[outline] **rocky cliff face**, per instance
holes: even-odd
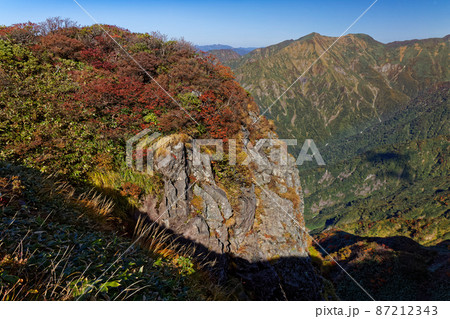
[[[172,135],[160,139],[154,147],[154,169],[161,175],[164,182],[164,193],[161,201],[151,195],[143,201],[142,210],[149,218],[188,240],[197,244],[215,256],[218,262],[218,276],[223,279],[231,275],[240,279],[246,290],[246,298],[255,299],[320,299],[320,283],[309,261],[307,250],[308,243],[303,220],[303,203],[301,185],[294,159],[288,156],[287,161],[283,162],[277,140],[267,140],[259,150],[247,139],[243,140],[242,151],[247,154],[245,173],[235,171],[227,182],[217,170],[212,153],[200,153],[199,160],[194,160],[193,141],[186,136]],[[242,135],[246,136],[248,132],[243,129]]]

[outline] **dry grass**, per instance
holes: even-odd
[[[116,213],[114,214],[120,217],[124,216],[130,208],[138,205],[141,197],[150,194],[161,196],[162,182],[160,177],[157,173],[150,176],[146,174],[132,170],[127,168],[122,170],[120,173],[116,171],[96,172],[89,174],[89,181],[98,191],[112,199],[116,204],[115,209]],[[133,189],[138,189],[140,190],[139,194],[126,192],[130,187]]]
[[[203,207],[203,200],[201,196],[195,195],[194,195],[191,201],[191,204],[196,210],[201,211],[202,211]]]
[[[206,300],[237,300],[234,293],[235,287],[229,286],[225,287],[218,285],[212,277],[207,268],[215,266],[216,261],[203,254],[197,253],[195,245],[190,245],[182,244],[178,241],[179,237],[172,235],[155,223],[149,223],[143,218],[139,218],[135,230],[134,235],[135,241],[155,258],[164,258],[170,261],[174,266],[178,268],[181,275],[188,275],[186,278],[191,288],[197,291],[204,296]]]
[[[125,169],[119,172],[116,171],[96,172],[89,174],[89,182],[94,186],[107,192],[109,190],[119,190],[125,182],[131,183],[136,185],[143,189],[146,194],[155,192],[159,190],[160,185],[159,176],[152,176],[129,169]]]
[[[155,158],[157,158],[161,156],[165,156],[169,153],[167,149],[176,145],[180,143],[180,142],[185,143],[186,143],[192,139],[186,134],[182,133],[183,134],[174,134],[160,138],[154,145],[152,148],[156,150],[155,154]]]
[[[186,257],[195,255],[195,247],[186,245],[181,245],[179,242],[177,237],[171,234],[155,223],[150,223],[143,218],[139,217],[135,229],[133,236],[139,245],[152,254],[169,259],[176,259],[181,256]]]
[[[116,222],[107,224],[114,233],[109,232],[102,235],[103,224],[95,222],[109,220],[114,206],[112,200],[95,190],[90,190],[79,195],[70,184],[27,171],[13,172],[9,176],[0,178],[0,206],[5,207],[9,221],[1,226],[9,232],[0,232],[0,300],[71,300],[79,298],[86,300],[126,300],[148,296],[153,300],[156,293],[163,298],[179,298],[199,300],[226,300],[233,299],[231,291],[215,284],[205,267],[214,267],[214,262],[210,256],[198,254],[194,245],[181,244],[177,237],[170,234],[155,224],[149,224],[140,219],[135,227],[134,237],[143,249],[127,249],[128,243],[115,236],[119,226]],[[119,257],[122,251],[135,265],[125,264]],[[33,252],[39,232],[44,238]],[[118,262],[110,270],[104,259]],[[161,288],[153,282],[153,275],[161,279]],[[120,287],[108,289],[106,285],[112,283],[120,283]],[[37,202],[31,207],[25,206],[31,199]],[[16,234],[14,238],[1,237],[5,234]],[[24,219],[33,227],[29,229],[23,224]],[[79,245],[86,245],[89,249],[80,251]],[[140,274],[141,261],[146,269]],[[137,280],[127,279],[131,274]],[[90,256],[90,251],[95,251],[94,257]],[[104,275],[98,276],[104,270]],[[186,296],[185,288],[189,291]]]
[[[83,279],[83,274],[71,274],[72,279],[68,281],[69,276],[65,274],[67,264],[71,255],[71,250],[68,246],[65,250],[60,249],[57,253],[55,257],[51,259],[49,265],[38,271],[34,271],[35,266],[28,265],[30,260],[35,252],[24,251],[22,244],[24,238],[19,243],[15,251],[11,254],[4,255],[0,261],[0,268],[7,267],[14,270],[13,274],[8,274],[10,280],[17,280],[12,286],[0,286],[0,300],[7,301],[32,300],[38,298],[41,300],[71,300],[77,288],[76,283]]]
[[[299,196],[294,187],[287,187],[287,192],[278,194],[279,196],[292,202],[294,207],[296,210],[300,208],[301,201]]]
[[[93,189],[88,192],[82,194],[75,200],[76,204],[80,205],[91,212],[93,212],[97,215],[103,217],[108,217],[112,212],[114,208],[114,204],[113,200],[104,196]]]
[[[50,200],[53,198],[60,198],[64,200],[66,204],[79,210],[83,214],[85,214],[107,229],[112,228],[107,224],[112,221],[120,223],[121,216],[118,214],[113,214],[115,206],[114,199],[97,191],[93,188],[81,194],[77,195],[74,187],[67,182],[63,181],[54,181],[51,176],[43,180],[39,193],[42,201]]]

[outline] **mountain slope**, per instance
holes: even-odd
[[[153,276],[156,284],[144,294],[135,294],[135,299],[208,299],[201,293],[196,293],[196,284],[209,296],[209,281],[220,290],[231,286],[230,298],[265,300],[306,299],[322,300],[322,281],[308,258],[308,234],[304,231],[303,202],[299,177],[293,159],[283,166],[252,146],[261,138],[277,138],[266,118],[251,126],[259,111],[253,100],[235,80],[230,70],[208,55],[204,55],[185,42],[167,41],[157,34],[136,34],[115,26],[65,27],[66,21],[55,18],[38,25],[30,23],[0,28],[0,169],[5,167],[6,172],[0,181],[0,217],[6,222],[0,230],[0,253],[5,262],[0,265],[2,299],[26,299],[28,295],[17,296],[15,289],[21,283],[9,259],[22,258],[14,253],[18,249],[45,255],[47,249],[58,256],[58,248],[69,250],[74,245],[76,254],[67,259],[63,290],[74,285],[68,278],[77,276],[88,258],[77,259],[78,249],[93,253],[89,260],[97,271],[84,281],[89,287],[78,296],[91,299],[112,299],[128,293],[130,281],[147,283]],[[196,147],[198,139],[218,139],[228,148],[231,138],[240,141],[235,145],[239,166],[213,155],[213,146],[202,147],[198,165]],[[87,222],[99,227],[105,224],[118,233],[117,239],[102,233],[87,242],[82,239],[91,232],[89,228],[77,227],[77,221],[90,209],[98,208]],[[79,211],[69,206],[66,218],[51,198],[36,198],[40,188],[52,195],[67,190],[67,201],[82,206]],[[50,247],[34,245],[23,226],[31,223],[30,230],[48,238]],[[114,282],[102,282],[102,270],[116,270],[126,279],[114,278]],[[117,264],[126,258],[134,246],[140,246],[135,265]],[[24,289],[41,290],[39,276],[32,275]],[[22,181],[36,185],[27,198],[20,193]],[[60,218],[47,225],[38,221],[56,212]],[[67,296],[40,294],[38,299],[62,299]],[[50,186],[43,182],[54,178],[64,181]],[[59,227],[75,235],[69,238],[58,231]],[[32,171],[37,176],[25,176],[21,169]],[[34,260],[24,271],[37,268]],[[132,162],[146,162],[145,170]],[[57,263],[56,258],[46,258],[44,262]],[[128,144],[135,141],[135,148],[129,152]],[[164,270],[174,271],[164,280]],[[98,252],[109,248],[107,257]],[[12,167],[18,167],[19,173],[8,171]],[[13,244],[25,236],[18,248]],[[270,154],[274,145],[265,145]],[[241,165],[249,157],[251,165]],[[70,290],[67,300],[75,298]],[[38,220],[26,214],[37,214]],[[156,259],[145,258],[146,253]]]
[[[336,39],[314,33],[296,40],[290,40],[265,48],[257,49],[231,65],[239,81],[255,98],[263,112],[304,72],[304,76],[276,103],[268,110],[267,117],[274,119],[279,135],[284,138],[313,138],[317,144],[323,145],[336,139],[355,134],[372,124],[383,120],[414,97],[422,90],[435,83],[449,80],[448,68],[449,36],[439,39],[417,40],[386,45],[378,42],[366,35],[354,34],[344,36],[309,69],[314,62]]]
[[[195,266],[187,254],[182,255],[182,247],[168,246],[164,241],[164,234],[155,232],[152,233],[160,248],[145,249],[134,244],[131,239],[124,236],[117,224],[118,219],[113,217],[113,205],[99,194],[91,192],[83,195],[68,184],[47,176],[35,170],[0,162],[0,301],[31,300],[198,300],[227,298],[230,293],[215,284],[204,284],[210,280],[210,276]],[[128,254],[118,255],[127,250]]]
[[[304,182],[305,202],[305,215],[307,226],[317,232],[329,227],[338,227],[356,234],[374,236],[407,236],[428,245],[448,239],[450,229],[448,222],[449,170],[448,163],[450,126],[448,96],[450,84],[448,70],[449,36],[439,39],[415,40],[382,44],[366,35],[357,34],[343,37],[311,67],[269,111],[268,116],[272,118],[281,137],[298,139],[300,147],[304,138],[314,138],[327,165],[319,168],[313,163],[308,163],[300,168]],[[331,45],[335,39],[314,34],[295,40],[290,40],[267,48],[259,49],[231,64],[244,87],[254,95],[263,111]],[[298,155],[298,147],[293,149]]]
[[[214,55],[221,63],[230,63],[233,61],[238,60],[241,56],[241,55],[234,51],[230,49],[222,49],[218,50],[212,50],[207,53]]]
[[[448,241],[432,247],[425,247],[408,238],[400,236],[383,238],[379,237],[363,237],[336,230],[330,230],[316,236],[317,243],[314,248],[320,249],[319,245],[325,248],[332,255],[323,257],[312,247],[311,252],[315,263],[335,285],[337,294],[345,300],[369,300],[367,296],[353,286],[336,263],[336,261],[346,269],[361,285],[367,289],[375,300],[449,300],[450,282],[448,278],[448,259],[450,254],[448,248]]]
[[[375,124],[359,134],[329,145],[323,149],[323,154],[329,161],[327,168],[305,169],[302,174],[306,184],[306,214],[309,227],[322,229],[333,224],[357,234],[389,235],[403,235],[413,238],[423,244],[428,244],[448,239],[450,228],[448,223],[449,169],[448,158],[449,150],[450,115],[448,104],[449,83],[428,89],[382,123]],[[377,227],[373,222],[379,222],[384,227]],[[413,228],[415,222],[421,225]]]
[[[448,179],[449,169],[447,155],[450,150],[450,139],[442,137],[434,139],[422,140],[378,148],[350,160],[304,174],[306,184],[316,186],[306,197],[305,201],[307,205],[306,213],[307,225],[312,229],[323,229],[330,226],[335,226],[361,234],[370,234],[380,236],[404,235],[415,239],[424,244],[449,239],[450,231],[448,220],[448,198],[450,194]],[[416,222],[428,229],[418,229],[404,223],[407,221]],[[375,227],[376,222],[381,222],[385,227]]]

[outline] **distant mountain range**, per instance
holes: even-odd
[[[235,48],[231,46],[227,45],[218,44],[214,44],[212,45],[197,45],[196,48],[202,51],[209,52],[209,51],[224,50],[229,50],[233,51],[237,53],[241,56],[251,52],[252,51],[258,48],[256,47],[243,47]]]
[[[303,165],[301,174],[305,196],[307,226],[318,231],[336,226],[356,234],[375,236],[405,235],[423,244],[435,244],[450,238],[449,209],[450,188],[449,183],[450,118],[448,96],[450,84],[449,65],[449,37],[405,41],[383,44],[364,34],[349,34],[340,39],[324,54],[336,39],[313,33],[295,40],[289,40],[264,48],[259,48],[244,56],[223,62],[234,70],[238,81],[251,93],[266,116],[273,120],[280,138],[297,138],[299,146],[293,150],[296,155],[305,138],[314,139],[327,165],[323,167]],[[279,101],[275,100],[286,91]]]
[[[383,44],[364,34],[351,34],[343,37],[307,71],[265,115],[273,119],[281,135],[286,138],[312,138],[318,143],[325,144],[330,143],[333,138],[341,138],[356,134],[373,124],[384,120],[401,106],[405,105],[421,91],[433,84],[442,81],[449,80],[448,69],[449,38],[418,40]],[[239,82],[252,93],[263,112],[334,42],[336,38],[323,36],[315,32],[296,40],[290,40],[264,48],[260,48],[229,64],[234,71]]]
[[[222,49],[218,50],[214,50],[208,51],[208,53],[213,55],[223,64],[227,64],[232,63],[240,59],[241,55],[234,51],[230,49]]]

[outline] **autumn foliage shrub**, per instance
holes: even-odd
[[[46,49],[50,52],[54,54],[55,57],[63,58],[68,59],[75,59],[77,53],[79,53],[81,49],[85,46],[79,41],[77,39],[71,38],[61,34],[51,34],[41,38],[41,47]]]
[[[125,140],[145,128],[168,134],[182,132],[194,137],[215,138],[233,138],[247,119],[249,106],[255,107],[253,101],[234,79],[230,69],[221,65],[212,57],[199,53],[190,44],[183,41],[169,41],[159,33],[139,34],[111,25],[79,27],[73,22],[59,18],[53,18],[39,24],[27,23],[0,28],[0,142],[1,146],[0,155],[3,160],[16,160],[44,171],[50,170],[78,179],[95,169],[94,165],[104,152],[111,155],[108,165],[122,166]]]

